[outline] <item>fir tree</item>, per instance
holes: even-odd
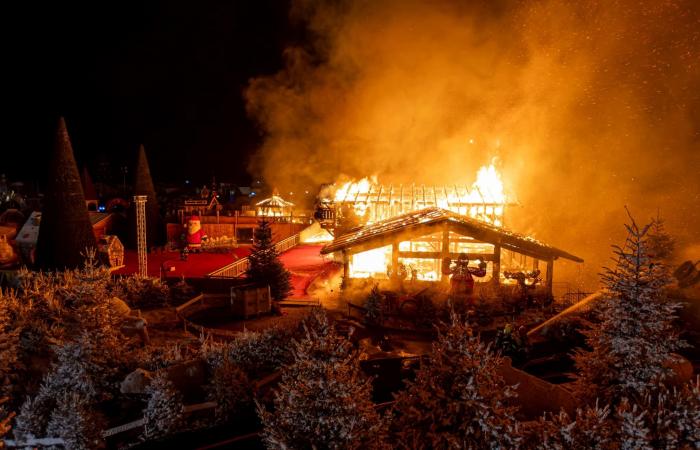
[[[28,397],[22,405],[17,416],[13,432],[15,439],[24,441],[43,436],[45,432],[50,416],[51,410],[51,405],[47,405],[45,400],[39,400],[35,398]]]
[[[372,289],[364,304],[365,312],[365,319],[368,323],[373,324],[377,324],[381,323],[382,315],[382,305],[383,297],[379,291],[378,285],[375,285]]]
[[[162,244],[163,239],[161,230],[162,226],[158,202],[156,193],[144,147],[142,144],[139,149],[135,174],[133,195],[145,195],[147,199],[145,207],[146,213],[146,222],[147,244],[148,248]],[[136,246],[135,227],[135,208],[132,206],[130,215],[132,224],[131,229],[132,230],[130,242],[134,247]]]
[[[675,247],[675,239],[665,230],[665,222],[661,215],[659,213],[656,218],[652,219],[651,225],[648,236],[648,251],[650,258],[659,261],[667,262],[672,257]]]
[[[352,351],[350,341],[336,334],[332,326],[321,327],[321,331],[305,326],[306,336],[294,345],[294,362],[283,370],[282,380],[274,399],[274,412],[268,412],[259,404],[258,411],[263,423],[263,439],[268,448],[284,448],[307,449],[314,448],[349,449],[379,448],[383,446],[385,435],[383,421],[374,408],[371,398],[371,383],[361,376],[356,352]],[[316,317],[318,321],[328,320]]]
[[[159,371],[153,379],[146,392],[149,397],[147,405],[144,411],[144,433],[143,437],[147,440],[157,439],[181,431],[184,423],[183,416],[183,406],[181,394],[175,389],[172,383],[168,379],[164,371]]]
[[[46,432],[48,437],[56,437],[62,439],[66,449],[77,450],[90,450],[103,447],[102,434],[103,422],[100,416],[91,409],[89,401],[83,398],[77,393],[62,393],[58,398],[56,407],[51,416]]]
[[[227,360],[214,369],[212,378],[209,384],[206,388],[208,400],[218,403],[215,412],[217,421],[225,422],[234,414],[241,411],[251,400],[251,387],[245,372]]]
[[[422,449],[437,448],[462,448],[478,449],[517,448],[521,439],[517,421],[514,417],[515,408],[508,405],[515,394],[513,387],[506,384],[496,369],[502,364],[502,358],[494,353],[476,337],[472,337],[469,328],[453,313],[451,317],[451,323],[445,333],[441,333],[433,344],[429,362],[421,366],[416,375],[415,381],[408,382],[406,389],[397,395],[394,412],[396,418],[392,426],[397,442],[408,448]]]
[[[664,288],[670,281],[665,265],[653,260],[648,252],[648,234],[651,224],[640,228],[630,215],[631,224],[625,225],[628,233],[624,247],[614,246],[614,252],[617,258],[615,268],[605,268],[602,279],[608,295],[599,303],[597,312],[601,320],[585,332],[590,351],[578,350],[574,357],[579,371],[578,380],[579,392],[583,398],[591,401],[597,397],[615,407],[623,397],[639,396],[658,385],[658,381],[671,374],[667,364],[672,358],[672,352],[684,345],[673,326],[680,304],[665,299]]]
[[[597,403],[595,406],[578,409],[573,419],[564,411],[553,415],[547,415],[535,423],[531,423],[526,431],[527,439],[523,446],[525,449],[549,450],[605,450],[616,448],[618,437],[616,433],[616,425],[611,418],[609,407],[599,407]]]
[[[78,170],[64,119],[60,118],[53,155],[49,171],[49,177],[46,188],[41,223],[36,252],[38,265],[45,269],[78,268],[82,263],[86,249],[95,247],[96,243],[88,213]]]
[[[618,419],[622,435],[621,440],[626,448],[638,448],[687,449],[700,447],[700,377],[694,382],[670,389],[662,384],[656,392],[648,394],[638,402],[623,402],[618,409]]]
[[[282,300],[288,296],[292,289],[290,279],[290,275],[279,258],[279,255],[272,239],[272,232],[270,224],[266,219],[260,221],[254,233],[254,245],[251,253],[249,257],[250,265],[247,273],[247,277],[250,282],[263,286],[269,285],[272,298],[277,301]]]

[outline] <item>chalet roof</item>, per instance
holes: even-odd
[[[560,257],[577,262],[584,262],[581,258],[527,236],[515,233],[510,230],[439,208],[433,207],[400,215],[365,226],[356,228],[345,234],[337,237],[334,241],[328,244],[321,250],[322,255],[341,250],[348,250],[353,253],[387,245],[398,236],[402,238],[409,239],[440,231],[443,224],[451,231],[470,236],[481,241],[501,245],[502,248],[540,259],[556,259]],[[351,249],[358,246],[355,252]]]

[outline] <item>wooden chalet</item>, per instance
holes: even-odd
[[[437,207],[432,207],[407,213],[354,229],[336,238],[321,250],[321,254],[333,254],[343,262],[345,280],[356,278],[388,278],[389,267],[397,268],[402,264],[424,281],[438,281],[447,279],[448,275],[444,274],[441,266],[445,258],[457,259],[460,254],[466,254],[475,266],[477,260],[487,262],[487,276],[476,281],[503,283],[512,283],[503,276],[504,271],[540,269],[545,279],[545,286],[548,293],[552,291],[554,261],[560,258],[583,263],[581,258],[526,236],[515,233],[507,229]]]

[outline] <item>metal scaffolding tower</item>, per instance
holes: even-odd
[[[147,200],[147,196],[143,195],[134,195],[134,201],[136,205],[136,221],[138,264],[138,276],[143,278],[147,277],[147,251],[146,228],[145,204]]]

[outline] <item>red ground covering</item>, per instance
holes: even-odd
[[[300,245],[282,254],[280,257],[285,266],[292,274],[291,281],[294,289],[289,298],[305,298],[309,296],[306,291],[310,284],[318,277],[328,276],[337,268],[337,264],[326,258],[321,255],[320,251],[323,245]]]
[[[235,261],[234,254],[239,258],[247,256],[250,252],[249,248],[239,248],[230,253],[194,253],[189,255],[187,261],[181,261],[179,252],[152,253],[148,255],[148,275],[156,277],[160,276],[161,263],[165,269],[164,273],[167,278],[179,278],[183,276],[187,278],[203,278],[209,273]],[[292,274],[293,291],[290,298],[308,298],[307,288],[316,278],[328,276],[338,269],[337,264],[322,256],[319,252],[324,245],[300,245],[280,255],[282,261],[285,266]],[[131,274],[137,272],[137,253],[132,250],[125,250],[125,267],[115,272],[117,274]],[[170,271],[170,267],[175,269]]]
[[[157,252],[148,254],[148,275],[156,277],[160,276],[161,263],[165,270],[165,276],[169,278],[179,278],[183,276],[187,278],[200,278],[204,277],[209,273],[235,261],[237,259],[247,256],[250,252],[249,248],[241,248],[233,249],[232,253],[192,253],[188,255],[187,261],[180,261],[180,252]],[[133,250],[125,250],[125,254],[124,261],[126,266],[113,273],[120,274],[134,274],[137,270],[137,253]],[[171,272],[170,268],[175,268]]]

